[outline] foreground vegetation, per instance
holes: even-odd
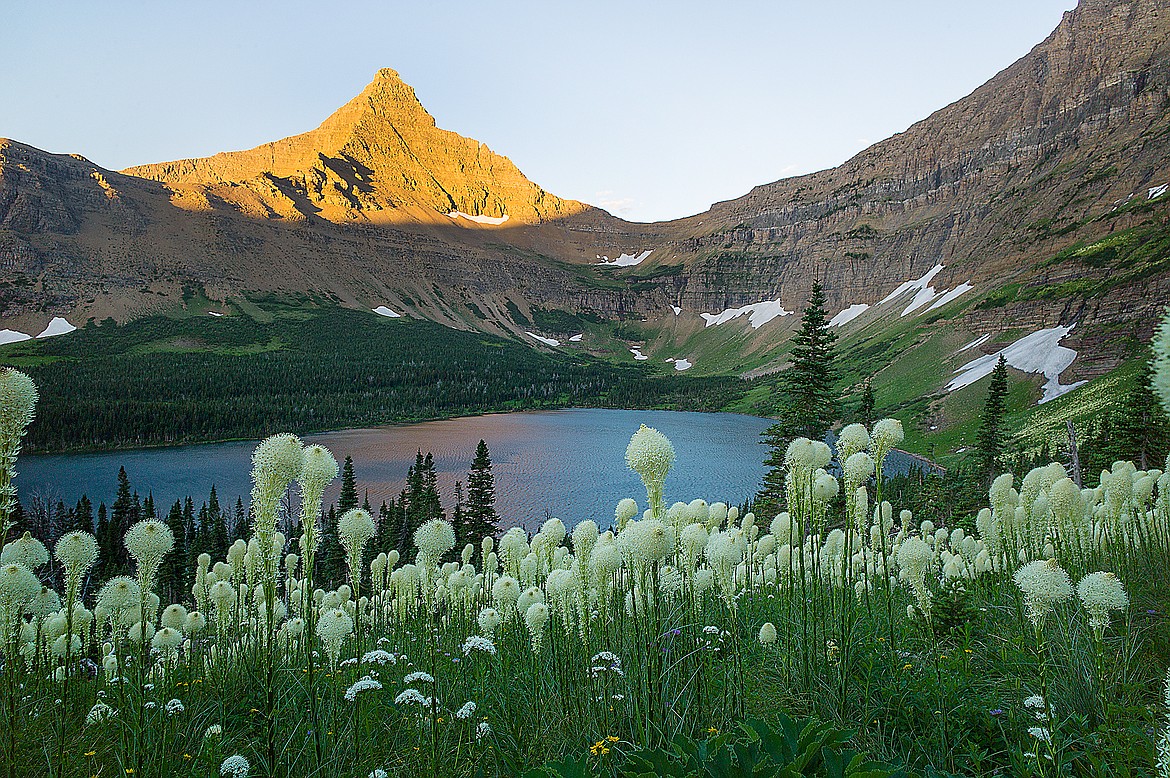
[[[625,458],[646,484],[646,503],[618,502],[613,530],[551,519],[532,537],[518,527],[459,550],[452,525],[436,518],[415,529],[410,548],[360,561],[377,528],[374,516],[356,507],[337,519],[348,583],[326,591],[316,586],[322,492],[340,470],[330,452],[286,434],[268,438],[255,450],[250,540],[234,543],[222,560],[199,555],[189,596],[167,605],[157,595],[159,572],[175,542],[166,523],[141,520],[124,536],[134,573],[102,581],[90,579],[99,551],[92,534],[73,530],[48,549],[30,535],[14,538],[0,554],[2,756],[7,775],[264,776],[501,775],[1140,775],[1157,770],[1162,732],[1170,521],[1170,475],[1118,462],[1092,488],[1080,489],[1057,464],[995,479],[985,508],[965,526],[938,527],[884,501],[882,463],[903,435],[898,421],[842,429],[836,449],[799,437],[786,450],[785,509],[768,521],[721,504],[666,502],[662,484],[677,455],[669,441],[651,428],[634,433]],[[4,370],[0,409],[0,521],[6,521],[15,496],[9,479],[36,397],[30,380]],[[300,516],[301,537],[287,539],[277,528],[288,511]]]
[[[748,385],[739,379],[658,374],[642,365],[618,365],[581,354],[544,354],[515,341],[476,332],[454,330],[429,321],[387,318],[334,306],[291,305],[269,300],[251,316],[146,317],[118,326],[112,320],[54,339],[28,341],[3,347],[0,363],[20,368],[36,379],[42,395],[37,421],[28,433],[27,448],[36,452],[162,445],[239,438],[259,438],[281,429],[295,428],[305,432],[424,420],[480,413],[576,406],[716,410],[742,395]]]

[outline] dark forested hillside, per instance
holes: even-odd
[[[119,326],[110,321],[58,338],[13,344],[0,351],[0,363],[20,367],[34,377],[43,396],[27,442],[30,451],[153,445],[267,435],[280,430],[306,432],[345,427],[413,421],[475,413],[578,405],[718,409],[742,395],[748,384],[736,378],[699,378],[657,374],[643,366],[617,366],[583,355],[541,354],[519,343],[479,333],[453,330],[428,321],[384,318],[348,309],[270,306],[264,317],[148,317]]]

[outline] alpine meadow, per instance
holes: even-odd
[[[290,0],[276,18],[248,4],[193,7],[113,0],[97,11],[62,0],[7,8],[12,44],[0,50],[0,130],[89,145],[118,169],[0,136],[0,778],[1170,778],[1170,0],[999,0],[960,8],[813,4],[352,4],[341,10]],[[598,187],[590,202],[558,196],[531,180],[509,157],[440,124],[451,116],[516,147],[516,158],[563,194]],[[746,192],[697,214],[634,222],[710,191]],[[314,128],[255,146],[274,126]],[[161,149],[208,153],[140,163]],[[620,30],[612,52],[593,37]]]

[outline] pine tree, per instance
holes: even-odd
[[[104,578],[130,571],[130,560],[124,545],[124,537],[131,526],[138,521],[141,507],[133,493],[124,467],[120,467],[117,478],[118,482],[116,498],[109,512],[109,516],[103,537],[99,538],[100,558],[108,562],[108,566],[103,570]]]
[[[462,485],[461,481],[456,481],[454,488],[455,503],[452,512],[451,522],[455,532],[456,541],[455,550],[460,553],[466,542],[476,542],[468,537],[464,507],[464,498]]]
[[[166,523],[174,535],[175,541],[173,550],[164,558],[159,571],[159,583],[167,601],[174,601],[181,598],[185,589],[184,581],[187,568],[187,547],[186,524],[180,503],[176,500],[167,517]]]
[[[861,404],[859,411],[859,421],[870,429],[876,421],[876,416],[875,399],[871,380],[867,379],[864,383]]]
[[[72,530],[79,530],[91,533],[95,533],[94,514],[92,503],[84,493],[79,500],[74,510]]]
[[[358,497],[352,457],[347,455],[344,461],[342,472],[341,492],[338,503],[338,513],[343,514],[350,510],[358,507]]]
[[[991,380],[981,416],[981,425],[977,434],[976,445],[980,474],[987,484],[999,474],[1009,441],[1004,426],[1008,388],[1006,361],[1002,353],[991,375]]]
[[[316,568],[314,576],[315,582],[320,582],[323,586],[344,580],[345,569],[344,564],[344,550],[340,543],[337,532],[337,522],[339,514],[335,506],[331,504],[327,513],[324,517],[322,531],[316,557]]]
[[[469,542],[479,544],[485,536],[495,536],[499,530],[499,518],[495,508],[494,476],[489,451],[485,441],[481,439],[478,444],[467,480],[467,504],[463,513],[464,533],[464,543]]]
[[[836,351],[834,345],[837,336],[829,327],[823,288],[819,282],[814,282],[808,304],[803,314],[801,327],[793,337],[790,364],[780,375],[776,401],[778,421],[763,433],[764,442],[768,447],[765,463],[768,468],[764,478],[764,487],[754,501],[766,512],[781,505],[784,482],[784,459],[789,443],[798,436],[821,440],[838,416]]]
[[[206,534],[207,538],[207,546],[204,550],[208,552],[215,560],[226,556],[229,545],[225,511],[221,508],[217,494],[216,488],[213,484],[210,491],[207,510],[209,526]]]

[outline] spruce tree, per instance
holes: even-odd
[[[358,507],[358,497],[352,457],[347,455],[344,461],[341,478],[341,491],[338,503],[338,513],[343,514],[350,510]]]
[[[130,560],[124,545],[124,537],[131,526],[138,521],[140,509],[136,496],[131,490],[130,484],[124,467],[120,467],[117,478],[118,482],[116,497],[109,513],[109,517],[103,537],[99,538],[100,558],[108,561],[109,567],[104,571],[108,577],[130,571]]]
[[[867,379],[864,383],[861,404],[859,411],[859,421],[870,429],[876,421],[876,416],[875,399],[871,380]]]
[[[999,474],[1008,443],[1005,425],[1006,399],[1008,391],[1007,366],[1005,357],[1001,354],[991,375],[991,380],[981,416],[980,428],[977,434],[976,445],[980,475],[987,484]]]
[[[499,528],[499,518],[495,508],[494,479],[489,451],[485,441],[481,439],[478,444],[467,480],[467,505],[463,512],[464,534],[465,542],[480,543],[484,537],[497,535]]]
[[[455,551],[460,553],[467,542],[475,542],[470,540],[467,533],[463,490],[461,481],[456,481],[454,488],[455,503],[452,512],[451,522],[455,532],[456,542]]]
[[[166,519],[166,523],[173,533],[175,542],[172,551],[165,556],[159,570],[159,583],[167,601],[175,601],[181,598],[185,591],[184,579],[187,568],[187,545],[186,524],[180,503],[176,500]]]
[[[803,313],[801,327],[793,336],[790,364],[780,373],[776,401],[777,423],[766,429],[762,436],[769,449],[764,462],[768,468],[764,478],[764,487],[755,500],[761,510],[769,511],[781,505],[785,477],[784,459],[789,443],[799,436],[821,441],[838,416],[836,351],[834,345],[837,337],[828,324],[823,287],[814,281],[808,304]]]

